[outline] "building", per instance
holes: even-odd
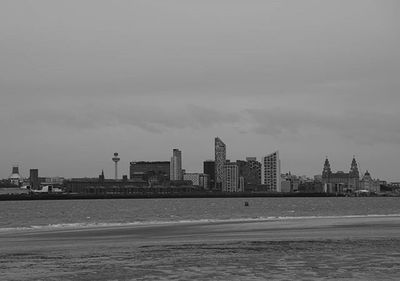
[[[226,161],[226,147],[225,145],[220,138],[216,137],[215,140],[215,189],[218,191],[222,191],[225,185],[224,180],[225,182],[225,168],[224,168]]]
[[[360,181],[360,189],[362,190],[366,190],[370,192],[379,193],[380,191],[380,182],[376,180],[373,180],[368,170],[366,172]]]
[[[281,192],[281,171],[280,173],[281,168],[280,166],[279,151],[270,154],[264,157],[263,158],[263,165],[264,171],[263,169],[264,182],[263,182],[266,186],[267,190],[273,192]]]
[[[290,173],[282,174],[281,177],[281,192],[298,192],[299,190],[299,186],[301,182],[306,182],[301,180],[301,177],[299,177],[295,175],[293,175],[289,172]]]
[[[64,183],[65,179],[66,178],[60,177],[40,177],[39,180],[41,185],[62,185]]]
[[[325,193],[322,182],[318,181],[314,181],[312,182],[300,182],[299,186],[298,187],[298,192],[305,193]]]
[[[322,175],[320,174],[316,175],[314,175],[314,181],[318,182],[322,182]]]
[[[224,172],[225,178],[222,191],[225,192],[243,192],[244,190],[244,178],[239,176],[239,165],[236,163],[227,161],[225,165],[224,166]]]
[[[9,178],[11,184],[17,186],[21,185],[22,179],[19,173],[19,167],[17,166],[13,166],[12,169],[12,173]]]
[[[40,185],[40,183],[38,169],[30,169],[30,176],[29,181],[31,189],[36,190],[38,190]]]
[[[209,175],[208,189],[210,189],[214,188],[215,184],[215,161],[213,160],[207,160],[203,162],[203,173]]]
[[[64,188],[67,193],[88,194],[96,195],[101,194],[126,194],[124,195],[131,194],[151,192],[155,191],[149,186],[148,182],[136,178],[128,180],[127,176],[124,176],[123,179],[105,179],[103,171],[102,174],[97,178],[77,178],[69,179],[64,181]]]
[[[281,179],[281,192],[286,193],[292,192],[291,191],[291,185],[290,181],[289,181],[283,177]]]
[[[191,181],[192,183],[192,185],[201,187],[201,188],[206,190],[209,189],[209,180],[210,176],[208,174],[200,173],[185,173],[183,176],[183,180],[186,181]]]
[[[183,180],[182,165],[182,154],[180,150],[178,149],[173,149],[173,156],[171,157],[170,168],[170,180],[176,181],[179,180]]]
[[[350,172],[346,173],[342,171],[338,171],[335,173],[332,172],[328,158],[326,158],[323,169],[322,176],[322,182],[324,187],[324,191],[328,193],[351,193],[355,191],[360,189],[360,182],[358,166],[354,156],[351,163]]]
[[[262,164],[254,157],[248,157],[247,156],[246,161],[241,160],[237,160],[236,163],[238,164],[239,170],[239,177],[243,177],[244,183],[244,189],[247,190],[247,187],[261,184],[261,176]]]
[[[154,161],[150,162],[144,161],[139,161],[137,162],[130,162],[130,179],[135,180],[133,179],[140,180],[147,182],[151,182],[156,184],[161,183],[170,179],[170,161]]]

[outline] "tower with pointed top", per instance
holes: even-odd
[[[328,158],[326,158],[323,169],[322,176],[324,178],[329,178],[332,173],[331,170],[330,164]]]
[[[359,172],[357,163],[354,156],[353,157],[350,170],[350,174],[355,177],[358,177],[359,179]]]
[[[349,173],[349,188],[351,188],[353,190],[359,190],[360,188],[360,177],[357,163],[354,155],[351,163],[351,167]]]

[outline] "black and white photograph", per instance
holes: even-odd
[[[81,0],[0,0],[0,281],[26,281],[225,280],[230,281],[265,280],[292,281],[348,280],[353,281],[400,280],[400,0]]]

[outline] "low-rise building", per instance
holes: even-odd
[[[208,174],[200,173],[186,173],[183,175],[183,179],[186,181],[191,181],[192,183],[192,185],[201,187],[201,188],[206,190],[209,189],[209,180],[210,176]]]
[[[380,182],[377,180],[372,179],[371,175],[369,174],[368,169],[360,181],[360,188],[361,190],[365,190],[370,192],[379,193],[380,191]]]
[[[153,184],[161,184],[166,181],[170,180],[170,161],[150,161],[152,162],[144,161],[139,161],[135,162],[130,162],[130,180],[141,180],[146,182],[150,182]]]

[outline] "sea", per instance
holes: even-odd
[[[7,201],[0,202],[0,280],[339,280],[400,280],[400,197],[315,197],[309,198],[207,198],[185,199],[122,199]]]

